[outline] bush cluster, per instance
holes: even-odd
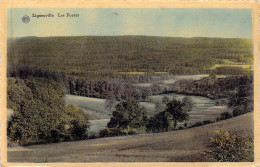
[[[217,131],[217,136],[212,138],[211,139],[211,147],[213,147],[213,151],[206,151],[205,153],[207,158],[212,161],[227,162],[232,162],[251,161],[251,163],[254,159],[253,139],[251,137],[247,137],[247,138],[233,134],[231,132],[220,130]]]

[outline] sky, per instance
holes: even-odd
[[[172,8],[134,8],[130,9],[126,8],[90,8],[70,9],[62,8],[56,9],[52,8],[44,9],[37,8],[33,9],[16,8],[7,10],[7,32],[8,37],[39,36],[39,37],[48,36],[107,36],[130,35],[160,36],[179,37],[211,37],[234,38],[252,38],[252,13],[251,9],[212,9]],[[58,13],[63,14],[71,13],[72,14],[79,14],[79,17],[57,17]],[[53,14],[55,16],[48,18],[44,17],[37,18],[32,16],[33,13],[37,15]],[[22,22],[22,17],[27,14],[30,18],[30,22],[26,24]]]

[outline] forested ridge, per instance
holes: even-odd
[[[212,72],[211,67],[216,64],[224,64],[228,61],[243,64],[247,64],[251,65],[252,49],[251,39],[219,38],[184,38],[162,37],[140,36],[108,36],[87,37],[81,36],[79,37],[29,37],[14,39],[9,39],[8,54],[8,64],[16,66],[29,64],[33,66],[58,72],[62,72],[70,76],[82,76],[91,79],[95,79],[117,77],[128,73],[126,72],[143,72],[149,74],[156,72],[165,72],[173,74],[203,74]],[[219,74],[227,72],[227,70],[219,70],[215,73]]]

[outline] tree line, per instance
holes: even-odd
[[[58,82],[63,89],[65,93],[76,95],[91,97],[102,98],[114,100],[128,99],[128,98],[132,97],[139,100],[144,100],[150,95],[161,93],[165,90],[155,84],[150,87],[141,87],[135,86],[132,84],[147,82],[151,81],[151,76],[148,77],[143,75],[139,75],[114,79],[91,80],[85,77],[78,77],[72,76],[68,77],[65,73],[52,71],[34,67],[29,65],[27,66],[9,66],[7,76],[10,77],[15,77],[25,79],[37,77],[37,78],[41,78],[50,79]]]
[[[241,87],[245,88],[248,94],[246,95],[252,95],[253,83],[253,76],[246,76],[238,75],[236,76],[228,76],[219,78],[212,76],[214,77],[206,77],[199,80],[180,80],[176,82],[172,85],[171,86],[170,90],[175,92],[177,93],[195,95],[203,96],[207,97],[211,99],[215,99],[228,98],[232,96],[237,93],[240,87]]]
[[[240,76],[232,76],[221,78],[213,77],[209,77],[194,81],[184,80],[177,81],[174,85],[171,86],[170,90],[174,92],[179,93],[194,95],[204,96],[213,99],[221,99],[217,102],[222,103],[229,106],[232,110],[232,114],[226,113],[223,116],[223,118],[228,118],[237,116],[254,110],[254,105],[253,76],[244,76],[238,75]]]

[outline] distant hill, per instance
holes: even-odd
[[[8,63],[15,65],[28,65],[61,72],[71,75],[94,77],[101,76],[109,76],[113,77],[126,72],[144,72],[148,74],[155,72],[163,72],[177,74],[202,74],[209,73],[212,67],[217,64],[224,65],[228,62],[238,65],[251,65],[252,49],[252,42],[250,39],[208,38],[185,38],[163,37],[137,36],[80,36],[78,37],[26,37],[8,42]]]

